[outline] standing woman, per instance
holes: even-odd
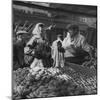
[[[53,65],[55,67],[64,67],[64,49],[62,47],[62,35],[60,34],[57,35],[57,40],[54,41],[52,45],[52,51]]]
[[[33,35],[31,39],[30,39],[26,45],[24,53],[25,51],[26,55],[27,53],[31,53],[34,57],[35,55],[34,60],[31,65],[30,67],[33,68],[39,63],[37,62],[41,62],[38,58],[39,56],[40,55],[36,54],[37,52],[37,48],[39,51],[38,45],[39,47],[39,45],[44,43],[44,41],[42,37],[43,28],[44,24],[42,23],[37,23],[35,26],[35,27],[32,32],[32,36]],[[38,57],[36,57],[37,55]]]
[[[34,46],[35,48],[37,41],[36,43],[37,38],[39,41],[41,39],[42,29],[44,25],[43,23],[37,23],[34,28],[32,32],[32,36],[26,44],[26,48],[25,46],[24,51],[25,55],[28,55],[26,56],[27,58],[26,57],[25,61],[29,66],[30,64],[30,62],[31,64],[34,58],[34,48],[35,50]]]
[[[42,59],[45,59],[46,51],[45,53],[46,40],[44,36],[45,36],[44,29],[44,24],[42,23],[37,23],[34,29],[33,30],[32,34],[34,35],[32,37],[27,44],[27,48],[29,48],[24,52],[26,53],[30,51],[32,52],[30,52],[34,57],[34,59],[30,66],[31,70],[30,71],[33,75],[35,70],[36,73],[39,69],[43,69],[44,66],[43,63],[44,60]],[[48,55],[50,55],[49,53]]]

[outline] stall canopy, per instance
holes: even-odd
[[[94,30],[98,29],[97,28],[96,25],[97,27],[97,6],[81,5],[65,4],[53,3],[37,2],[22,1],[18,1],[14,0],[13,3],[13,21],[14,23],[17,22],[25,23],[23,22],[27,21],[31,24],[32,23],[34,25],[39,22],[41,22],[45,24],[47,26],[51,25],[52,24],[56,24],[56,30],[59,30],[57,31],[52,31],[53,37],[50,38],[56,37],[56,35],[55,34],[60,32],[65,29],[67,25],[72,24],[78,24],[80,29],[80,30],[85,31],[89,29],[90,28],[94,28]],[[91,36],[91,33],[90,33],[89,32],[88,36]],[[92,33],[95,34],[97,33],[94,33],[97,31],[95,31],[93,32]],[[91,38],[90,40],[92,41],[93,39]],[[49,37],[51,36],[50,34]],[[95,38],[94,40],[96,40]]]

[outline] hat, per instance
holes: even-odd
[[[33,35],[40,35],[41,33],[41,29],[40,31],[39,27],[44,27],[44,24],[42,23],[37,23],[34,28],[32,32]]]
[[[27,33],[29,33],[23,30],[20,30],[16,32],[16,35],[22,35]]]
[[[57,34],[57,38],[58,37],[64,36],[61,34]]]

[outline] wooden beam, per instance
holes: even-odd
[[[32,8],[37,8],[50,11],[52,13],[53,12],[60,13],[64,12],[65,13],[78,15],[85,16],[83,15],[91,17],[97,17],[97,14],[95,13],[87,13],[87,11],[85,12],[79,12],[71,10],[64,9],[60,8],[56,8],[48,7],[43,6],[34,4],[26,3],[22,1],[13,1],[13,4],[25,6]],[[95,5],[94,7],[96,8]],[[66,5],[67,5],[67,4],[66,3]]]

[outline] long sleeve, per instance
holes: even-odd
[[[55,55],[55,53],[54,55],[55,47],[55,43],[54,41],[51,47],[51,53],[53,59]]]
[[[32,44],[35,39],[35,37],[33,36],[26,45],[29,46],[27,45],[32,45]]]
[[[90,50],[90,46],[86,41],[85,37],[81,39],[81,43],[82,49],[86,51],[87,52],[91,51]]]
[[[71,34],[67,33],[67,37],[63,40],[62,45],[62,46],[65,50],[66,48],[67,47],[71,45],[71,40],[70,35]]]

